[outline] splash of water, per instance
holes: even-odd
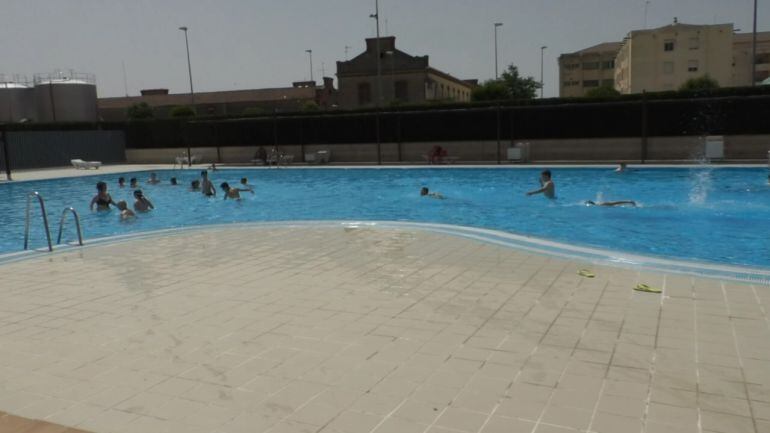
[[[689,194],[690,203],[694,205],[704,205],[708,199],[708,195],[712,185],[712,170],[707,168],[705,169],[696,169],[691,177],[692,187]]]

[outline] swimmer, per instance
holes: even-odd
[[[252,186],[248,184],[248,179],[244,177],[245,178],[241,178],[240,183],[241,184],[243,188],[247,188],[249,190],[253,191],[253,187]]]
[[[176,177],[172,177],[171,179],[170,177],[170,184],[173,186],[179,185],[178,184]]]
[[[636,208],[637,205],[635,201],[627,200],[618,201],[598,202],[599,203],[589,200],[585,202],[587,206],[600,206],[611,207],[629,205]]]
[[[541,188],[537,190],[531,191],[526,194],[528,196],[541,193],[546,197],[550,199],[555,199],[555,185],[551,178],[551,174],[550,170],[543,170],[541,174],[540,179]]]
[[[152,172],[150,175],[149,179],[147,181],[148,184],[157,184],[161,182],[158,178],[156,173]]]
[[[107,191],[107,184],[101,181],[96,183],[97,193],[93,198],[89,206],[92,211],[96,205],[96,211],[105,211],[110,210],[110,204],[115,205],[115,203]]]
[[[768,175],[768,184],[770,184],[770,175]]]
[[[194,191],[200,191],[200,180],[196,180],[198,179],[194,180],[191,183],[190,191],[196,192]]]
[[[144,196],[142,190],[135,190],[134,193],[135,202],[134,203],[134,210],[140,212],[147,212],[152,209],[154,209],[154,206],[150,200]]]
[[[134,212],[127,208],[127,202],[124,200],[120,200],[116,205],[117,207],[120,211],[120,219],[122,220],[126,220],[130,218],[134,218],[137,216]]]
[[[627,171],[627,167],[626,163],[621,162],[618,167],[613,171],[617,173],[625,172]]]
[[[118,182],[118,186],[121,188],[125,187],[125,178],[123,177],[119,177]]]
[[[251,189],[247,189],[231,187],[229,185],[227,182],[223,182],[220,186],[224,192],[224,199],[227,200],[228,198],[236,200],[241,200],[240,192],[250,192],[254,195],[254,191]]]
[[[211,181],[209,180],[207,171],[201,171],[201,191],[204,195],[209,196],[215,196],[216,192],[215,188]]]
[[[425,196],[438,199],[445,199],[445,198],[442,194],[435,192],[430,192],[428,188],[426,187],[422,187],[420,193],[421,196]]]
[[[134,176],[134,178],[130,178],[129,185],[130,188],[137,188],[138,184],[137,180]]]

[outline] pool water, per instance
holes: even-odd
[[[573,245],[591,246],[614,251],[723,264],[770,268],[770,189],[765,168],[716,168],[708,166],[695,168],[645,168],[618,174],[607,168],[559,168],[552,170],[558,196],[554,201],[540,195],[526,197],[526,191],[538,188],[539,169],[450,168],[388,169],[296,169],[220,170],[210,175],[217,188],[223,180],[235,186],[241,177],[247,177],[256,194],[242,193],[243,201],[223,201],[221,189],[215,199],[188,191],[191,180],[200,176],[197,170],[158,171],[162,185],[147,185],[148,172],[125,173],[124,178],[137,177],[146,196],[154,202],[156,209],[130,222],[119,222],[118,212],[91,212],[88,208],[98,180],[106,181],[114,200],[133,202],[130,188],[117,188],[117,175],[97,175],[51,180],[0,184],[0,253],[19,251],[23,246],[25,194],[36,190],[45,198],[54,239],[62,209],[72,205],[81,216],[85,239],[169,228],[235,222],[321,220],[377,220],[431,222],[486,228],[543,238]],[[46,245],[37,206],[33,208],[31,247],[36,248]],[[638,207],[587,207],[584,201],[636,200]],[[419,197],[422,185],[445,195],[445,200]],[[65,240],[75,240],[74,226],[68,221]],[[167,180],[174,175],[181,185],[172,187]]]

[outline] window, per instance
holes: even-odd
[[[400,101],[404,102],[408,102],[408,82],[403,80],[399,81],[396,81],[395,86],[395,98]]]
[[[570,87],[577,86],[581,83],[578,81],[566,81],[563,83],[564,87]]]
[[[358,83],[358,105],[366,105],[371,103],[371,88],[370,83],[367,82],[363,83]]]
[[[587,62],[582,64],[582,66],[584,70],[594,70],[599,69],[600,65],[600,62]]]
[[[581,68],[579,63],[574,63],[572,64],[568,64],[564,66],[566,70],[573,70]]]
[[[599,80],[584,80],[583,83],[583,87],[598,87],[599,85]]]
[[[688,72],[697,72],[699,69],[699,64],[698,60],[689,60],[688,63]]]
[[[673,40],[666,40],[664,43],[664,51],[669,52],[674,51],[675,45],[675,41]]]
[[[606,61],[602,62],[602,69],[614,69],[615,67],[615,61],[613,60],[609,60],[611,61]]]
[[[664,62],[663,65],[663,73],[666,74],[673,74],[674,72],[674,63],[672,62]]]
[[[697,37],[693,37],[689,38],[689,49],[691,50],[695,50],[699,49],[699,38]]]
[[[607,87],[614,87],[614,83],[615,83],[614,79],[603,79],[601,85]]]

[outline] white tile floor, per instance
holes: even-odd
[[[769,287],[592,266],[596,279],[581,278],[575,272],[586,265],[425,232],[389,229],[297,228],[240,228],[206,230],[68,251],[0,266],[0,411],[99,433],[193,432],[217,433],[294,432],[354,433],[463,432],[770,432],[770,323],[768,319]],[[630,290],[638,281],[664,288],[663,296]]]

